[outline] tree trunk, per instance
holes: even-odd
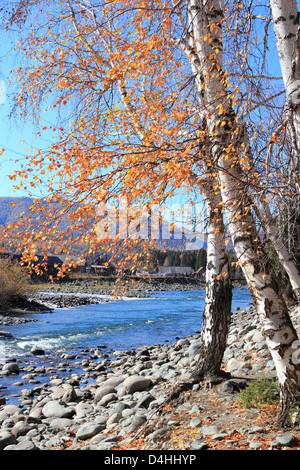
[[[260,212],[259,216],[262,223],[265,228],[266,233],[270,240],[274,249],[278,255],[279,261],[285,272],[288,277],[291,286],[295,297],[298,302],[300,301],[300,275],[295,263],[291,257],[290,253],[288,249],[283,241],[275,219],[272,215],[268,204],[264,202],[262,198],[257,199],[258,208]]]
[[[287,125],[296,159],[293,163],[295,171],[295,182],[298,187],[298,191],[300,191],[299,177],[300,165],[300,39],[299,16],[296,0],[270,0],[270,6],[273,18],[273,22],[277,48],[286,93],[285,116]]]
[[[291,322],[286,304],[280,292],[267,256],[260,242],[251,213],[246,218],[243,214],[243,205],[238,202],[237,198],[240,193],[236,180],[237,174],[233,175],[231,171],[227,168],[225,162],[220,158],[219,163],[223,170],[219,175],[222,189],[222,197],[225,204],[225,210],[235,250],[247,281],[255,308],[260,318],[263,336],[264,335],[275,365],[280,386],[281,394],[281,409],[278,419],[278,424],[282,427],[289,425],[289,410],[297,395],[300,373],[299,365],[293,362],[293,356],[297,342],[297,334]]]
[[[193,384],[203,381],[212,385],[225,379],[229,374],[221,370],[221,366],[227,343],[231,317],[232,285],[229,275],[229,266],[226,251],[225,234],[220,193],[215,191],[213,187],[212,180],[207,186],[206,194],[207,224],[207,253],[206,276],[206,295],[201,336],[199,358],[195,367],[187,381],[177,383],[165,400],[164,405],[179,398],[183,392],[191,388]]]
[[[255,199],[257,206],[256,214],[260,221],[266,234],[271,242],[273,247],[277,254],[281,265],[287,275],[296,300],[300,302],[300,274],[292,257],[288,248],[284,243],[282,234],[279,229],[275,218],[272,214],[268,203],[265,198],[267,197],[262,189],[259,195]],[[246,127],[242,122],[241,124],[240,143],[244,143],[244,149],[247,149],[247,157],[252,164],[252,167],[255,167],[254,161],[251,149],[250,150],[249,140]]]
[[[239,164],[236,137],[238,133],[238,124],[227,97],[227,91],[222,74],[223,59],[222,48],[222,4],[217,0],[190,0],[188,6],[190,17],[190,27],[193,34],[195,46],[204,78],[205,95],[207,106],[205,110],[210,137],[211,151],[215,161],[226,216],[235,250],[248,284],[254,304],[260,318],[262,329],[275,364],[281,391],[281,409],[278,419],[278,423],[282,428],[289,424],[289,410],[296,397],[299,380],[299,365],[293,363],[294,343],[298,338],[290,319],[287,307],[280,293],[268,259],[260,243],[259,237],[251,211],[251,201],[245,190],[241,168]],[[212,36],[213,30],[213,41],[206,40]],[[220,121],[224,122],[222,126],[218,125]]]
[[[202,380],[206,381],[213,382],[224,376],[224,372],[221,371],[221,366],[225,349],[226,349],[231,316],[232,285],[229,275],[229,268],[225,242],[225,231],[223,219],[222,209],[220,205],[220,194],[215,192],[211,184],[207,192],[206,202],[207,214],[207,254],[206,277],[206,294],[201,337],[201,346],[199,360],[191,376],[194,381],[198,381]]]

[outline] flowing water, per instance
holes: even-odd
[[[139,346],[161,344],[167,341],[171,343],[177,339],[201,331],[202,315],[205,298],[205,290],[192,290],[190,291],[171,291],[157,292],[146,298],[130,298],[118,300],[103,298],[104,303],[63,309],[54,309],[52,313],[33,314],[32,318],[38,321],[8,326],[0,326],[1,331],[7,331],[13,335],[13,339],[1,339],[0,344],[0,365],[14,356],[20,363],[48,364],[61,362],[60,356],[62,352],[72,353],[87,348],[108,348],[107,351],[133,349]],[[232,312],[238,307],[243,308],[250,306],[251,302],[249,291],[245,288],[236,288],[233,292]],[[35,346],[45,349],[45,355],[41,357],[33,357],[29,351]],[[8,394],[12,377],[5,377],[0,380],[0,385],[6,385]]]

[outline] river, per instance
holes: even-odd
[[[105,345],[113,350],[130,349],[145,345],[159,344],[165,341],[173,342],[176,338],[186,336],[201,330],[202,314],[205,298],[205,290],[193,290],[189,291],[169,291],[157,292],[146,298],[127,298],[120,300],[110,300],[106,295],[104,303],[68,308],[55,309],[52,313],[33,314],[32,318],[38,321],[4,327],[0,328],[12,334],[14,339],[0,341],[0,359],[13,355],[18,356],[27,355],[32,347],[37,346],[43,349],[48,353],[71,350],[75,350],[79,347],[96,347],[100,345]],[[247,288],[234,288],[233,293],[232,312],[238,307],[242,309],[249,306],[252,302]]]
[[[189,291],[169,291],[157,292],[146,298],[125,298],[121,300],[114,300],[107,296],[103,298],[103,303],[69,308],[54,309],[52,313],[31,314],[36,321],[8,326],[1,326],[1,330],[11,332],[13,339],[0,339],[0,365],[15,359],[27,372],[33,366],[59,367],[63,360],[60,355],[64,352],[77,353],[92,348],[103,348],[104,353],[109,354],[117,350],[128,350],[143,346],[162,344],[166,342],[174,342],[179,338],[195,334],[201,330],[202,320],[202,314],[205,298],[205,290],[193,290]],[[1,395],[6,397],[10,403],[14,401],[14,394],[20,394],[20,388],[14,384],[18,380],[15,375],[2,377],[0,381]],[[233,292],[232,311],[245,308],[251,306],[251,300],[249,292],[246,288],[235,288]],[[33,356],[29,351],[34,347],[42,348],[45,352],[44,356]],[[82,372],[82,367],[73,361],[73,372]],[[46,375],[39,378],[42,382],[47,380]],[[68,367],[66,374],[70,371]]]

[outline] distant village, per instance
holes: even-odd
[[[130,272],[136,276],[160,276],[179,277],[184,276],[203,277],[205,274],[205,266],[201,267],[196,271],[190,266],[162,266],[158,265],[157,267],[148,271],[139,271],[138,269],[130,270]],[[78,267],[72,269],[73,272],[90,274],[102,276],[110,276],[119,274],[119,270],[113,263],[106,261],[105,257],[98,256],[94,261],[87,262],[77,266]],[[63,265],[63,261],[60,257],[49,255],[46,260],[43,255],[36,255],[30,263],[32,267],[39,265],[43,266],[44,274],[50,276],[55,276]],[[22,260],[22,255],[10,253],[0,253],[0,259],[9,259],[13,262],[17,262],[24,266],[28,266],[29,265]]]
[[[154,250],[151,254],[151,261],[147,270],[137,268],[125,271],[126,274],[130,274],[136,276],[167,277],[180,278],[184,277],[200,279],[205,278],[206,266],[206,249],[202,248],[199,250],[190,251],[160,250]],[[70,272],[95,276],[118,276],[122,271],[113,263],[110,261],[107,255],[103,255],[94,257],[72,269]],[[49,255],[46,259],[41,255],[36,255],[30,264],[33,268],[38,265],[42,266],[44,277],[56,276],[65,261],[60,256]],[[236,268],[234,253],[229,252],[230,268],[230,275],[232,279],[241,279],[244,277],[237,266]],[[22,260],[22,255],[13,253],[1,252],[0,259],[6,258],[25,266],[29,265]],[[122,269],[123,274],[125,269]]]

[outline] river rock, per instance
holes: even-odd
[[[25,421],[20,421],[16,423],[11,430],[11,432],[16,438],[16,439],[20,436],[24,436],[35,427],[35,426]]]
[[[44,355],[45,353],[45,352],[42,348],[36,347],[34,347],[30,350],[31,354],[38,356],[36,355]]]
[[[191,429],[192,428],[197,428],[201,426],[202,422],[202,420],[198,417],[193,417],[190,422]]]
[[[17,442],[15,437],[12,433],[8,432],[2,436],[0,436],[0,450],[2,450],[6,448],[7,446],[16,444],[16,442]]]
[[[106,424],[96,423],[91,422],[93,423],[87,423],[80,427],[77,432],[76,436],[77,440],[85,440],[90,438],[96,435],[106,428]]]
[[[69,418],[55,418],[51,421],[50,426],[50,428],[55,432],[64,431],[62,430],[66,429],[73,424],[73,420]]]
[[[149,408],[151,402],[155,400],[155,398],[152,394],[148,393],[147,393],[141,397],[138,401],[136,405],[136,408]]]
[[[14,362],[10,362],[12,363],[7,363],[3,365],[2,370],[4,372],[10,374],[19,374],[20,370],[18,364]]]
[[[30,440],[24,440],[14,445],[10,445],[5,448],[4,450],[13,450],[22,451],[35,450],[39,450],[39,448]]]
[[[112,386],[108,385],[107,386],[103,385],[105,386],[101,386],[96,390],[94,398],[94,402],[96,403],[100,402],[102,398],[106,395],[114,393],[114,394],[116,393],[116,389]]]
[[[99,406],[106,406],[110,403],[118,400],[118,398],[117,394],[113,393],[109,393],[105,395],[104,395],[99,402],[98,401]]]
[[[2,408],[2,413],[3,411],[6,415],[11,416],[20,411],[20,409],[17,405],[9,404],[8,405],[4,405]]]
[[[201,433],[205,435],[213,435],[218,434],[223,431],[222,430],[220,426],[216,425],[202,425],[200,429]]]
[[[199,353],[200,355],[201,349],[201,345],[200,341],[196,340],[198,341],[191,341],[190,347],[189,345],[187,352],[188,350],[188,356],[191,358],[195,358]]]
[[[138,428],[144,424],[147,420],[146,416],[142,415],[135,415],[135,416],[127,418],[127,419],[123,424],[122,422],[123,434],[127,434],[133,432]]]
[[[43,406],[42,412],[45,417],[52,418],[50,417],[57,418],[69,418],[73,416],[75,412],[75,408],[68,407],[55,400],[51,400]]]
[[[11,333],[4,331],[0,331],[0,338],[13,338],[13,335]]]
[[[94,411],[94,406],[91,404],[83,402],[79,402],[75,407],[76,415],[76,419],[78,420],[83,418]]]
[[[232,372],[238,370],[243,367],[244,362],[237,360],[239,359],[232,358],[228,360],[227,367],[227,372]]]
[[[65,391],[62,397],[62,401],[65,403],[75,402],[77,398],[77,395],[75,389],[72,387]]]
[[[137,391],[141,391],[145,390],[151,386],[152,384],[152,380],[147,377],[145,377],[137,375],[133,375],[125,379],[124,384],[125,392],[128,394],[132,394]]]
[[[288,432],[286,432],[276,437],[276,444],[283,447],[292,447],[298,443],[298,441],[296,437],[290,433]]]
[[[195,442],[194,440],[191,444],[192,449],[197,450],[206,450],[210,447],[205,443],[197,440]]]

